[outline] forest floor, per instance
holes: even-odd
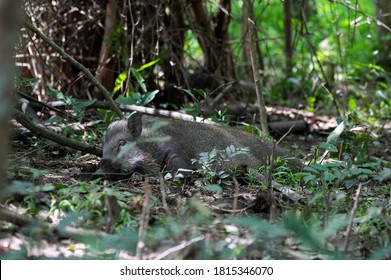
[[[10,163],[10,168],[11,185],[19,186],[17,182],[28,182],[41,190],[33,193],[34,199],[44,201],[53,200],[52,194],[44,190],[45,186],[54,186],[53,188],[59,190],[71,187],[79,188],[92,186],[98,189],[113,188],[125,194],[121,197],[122,205],[132,209],[134,215],[141,215],[143,203],[143,195],[148,187],[154,197],[165,198],[165,211],[170,212],[179,206],[179,198],[188,199],[195,196],[212,210],[218,216],[256,215],[267,218],[268,213],[248,208],[249,204],[256,199],[258,190],[241,185],[235,190],[226,188],[217,198],[215,193],[206,190],[198,191],[194,184],[195,178],[186,179],[179,188],[174,182],[164,182],[162,175],[142,176],[135,173],[130,179],[113,182],[107,180],[97,181],[92,180],[89,175],[93,173],[100,159],[92,155],[83,155],[45,141],[38,146],[33,142],[26,142],[14,141]],[[42,240],[42,244],[28,245],[28,238],[15,228],[15,232],[1,233],[0,240],[0,252],[18,251],[25,249],[29,258],[74,258],[85,257],[86,244],[80,242],[74,243],[66,239],[56,240],[58,241]],[[296,134],[290,134],[282,140],[280,146],[290,149],[293,154],[302,156],[304,161],[308,161],[311,147],[325,141],[329,132],[338,125],[335,120],[326,116],[316,117],[310,114],[304,119],[308,125],[306,130]],[[39,205],[35,206],[37,212],[32,213],[32,209],[20,207],[26,199],[26,195],[14,195],[12,202],[8,205],[8,209],[17,211],[21,214],[28,213],[33,216],[37,216],[54,225],[64,218],[63,214],[39,210]],[[389,136],[380,139],[382,149],[369,149],[368,158],[383,156],[383,160],[390,160],[391,148],[390,133],[384,133]],[[111,204],[104,204],[106,219],[112,220],[118,217],[118,202]],[[379,199],[386,200],[388,196],[378,197],[379,191],[366,191],[368,200]],[[99,227],[102,232],[111,232],[114,222],[105,222]],[[277,195],[278,204],[283,207],[291,202]],[[302,258],[294,253],[284,255],[285,258]],[[235,209],[243,209],[240,211],[230,211],[224,209],[232,209],[235,202]],[[367,186],[369,188],[376,188],[376,182]],[[118,258],[134,258],[126,254]],[[355,193],[351,190],[345,190],[350,196]]]

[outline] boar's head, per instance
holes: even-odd
[[[158,171],[158,166],[152,158],[152,156],[138,147],[137,142],[141,135],[142,131],[142,125],[141,114],[135,113],[127,120],[124,119],[116,121],[110,124],[104,136],[103,155],[98,170],[94,173],[98,175],[105,174],[120,173],[124,175],[135,172],[142,173]]]

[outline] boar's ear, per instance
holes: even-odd
[[[141,134],[142,130],[142,114],[136,112],[129,117],[127,124],[127,126],[134,138],[139,138]]]

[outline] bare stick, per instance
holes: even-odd
[[[190,115],[178,112],[175,112],[167,110],[150,108],[142,106],[136,105],[130,105],[120,104],[118,105],[122,110],[127,111],[135,111],[146,114],[153,115],[170,117],[176,119],[180,119],[185,121],[194,122],[192,121],[203,123],[212,124],[216,124],[216,123],[210,120],[199,117],[194,117]],[[107,103],[100,101],[97,100],[94,104],[98,107],[105,108],[107,105]]]
[[[235,176],[232,176],[232,177],[235,187],[234,195],[233,206],[232,210],[237,210],[238,202],[239,185],[239,183]]]
[[[270,158],[270,165],[267,171],[266,182],[267,189],[269,194],[270,203],[269,220],[271,222],[275,220],[277,215],[277,208],[276,201],[274,196],[273,187],[273,183],[272,176],[274,169],[275,149],[275,144],[273,141],[272,152]]]
[[[324,174],[322,174],[321,177],[321,186],[323,193],[323,199],[325,207],[324,220],[324,227],[326,227],[328,223],[329,219],[330,207],[330,193],[328,189],[327,188],[326,182]]]
[[[161,253],[153,259],[155,260],[159,260],[163,259],[169,255],[176,252],[186,248],[194,243],[201,241],[205,239],[205,236],[199,236],[188,241],[184,241],[180,244],[165,251]]]
[[[142,254],[144,250],[145,242],[144,244],[144,239],[146,235],[149,223],[150,206],[151,188],[151,187],[146,176],[143,185],[145,193],[143,205],[140,222],[139,227],[139,239],[137,245],[136,256],[139,260],[140,259],[142,258]]]
[[[351,235],[352,226],[355,214],[357,212],[359,199],[360,194],[362,186],[362,183],[360,183],[356,192],[354,204],[351,213],[351,215],[348,226],[345,233],[346,237],[345,236],[344,248],[344,252],[346,252],[348,248],[349,244],[350,235]]]
[[[114,111],[120,118],[124,118],[123,114],[117,105],[111,97],[111,93],[98,81],[90,71],[75,59],[64,51],[62,48],[55,43],[38,29],[28,21],[23,22],[27,28],[33,32],[44,41],[49,45],[56,51],[65,59],[84,73],[86,77],[90,80],[95,87],[98,88],[103,95]]]
[[[250,57],[252,68],[254,82],[255,86],[255,90],[257,98],[257,102],[259,107],[259,110],[261,126],[263,134],[268,135],[267,114],[267,112],[264,99],[260,89],[260,85],[259,69],[255,64],[255,57],[254,53],[255,51],[256,33],[254,25],[256,24],[249,19],[248,22],[250,22],[249,26],[250,45],[251,45],[250,50]]]
[[[136,111],[145,114],[157,116],[161,116],[184,120],[184,121],[195,122],[210,124],[217,124],[209,119],[205,119],[201,117],[194,117],[190,115],[184,113],[173,111],[144,107],[145,106],[134,105],[118,104],[118,107],[124,112],[131,112]],[[101,108],[106,109],[110,108],[109,104],[104,101],[97,100],[92,104],[87,107],[90,108]],[[61,101],[56,101],[48,103],[49,105],[57,107],[65,106],[65,102]],[[76,99],[79,100],[84,101],[84,99]]]
[[[167,203],[166,197],[166,186],[164,178],[162,172],[160,172],[159,177],[159,184],[162,197],[162,202],[164,210],[165,209],[167,216],[169,216],[171,215],[170,210]]]

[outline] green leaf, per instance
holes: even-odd
[[[140,72],[145,69],[150,67],[156,64],[160,59],[155,59],[157,60],[154,60],[150,62],[143,65],[136,70],[139,72]]]
[[[153,90],[155,91],[145,93],[145,94],[141,96],[141,105],[145,106],[146,105],[154,99],[156,95],[159,91],[160,90]]]
[[[384,168],[383,170],[379,172],[379,173],[376,177],[377,180],[381,182],[384,181],[391,179],[391,169],[387,168]]]
[[[54,116],[52,117],[51,117],[47,120],[45,122],[46,124],[50,124],[58,122],[62,122],[64,119],[63,117],[59,116]]]
[[[51,184],[47,185],[42,186],[41,190],[46,192],[47,191],[52,191],[56,189],[56,186],[55,186]]]
[[[208,97],[207,91],[206,93],[203,89],[195,89],[194,91],[205,99]]]
[[[113,90],[113,94],[115,93],[122,88],[123,83],[126,81],[127,77],[127,72],[125,71],[121,73],[120,73],[116,79],[115,81],[115,85]]]
[[[213,149],[213,150],[209,152],[208,156],[211,160],[212,159],[216,158],[217,154],[218,153],[216,149]]]
[[[192,92],[193,91],[191,91],[187,89],[181,88],[182,92],[183,91],[191,97],[194,103],[198,104],[199,102],[197,98],[196,98]]]
[[[48,174],[48,170],[47,170],[31,169],[31,173],[33,178],[38,178],[46,174],[47,172]]]
[[[47,93],[55,98],[55,99],[66,102],[66,98],[64,94],[62,92],[58,91],[55,90],[49,87],[47,89]]]
[[[327,138],[327,143],[333,144],[335,145],[338,141],[340,136],[344,130],[345,128],[345,123],[343,120],[330,134]]]
[[[205,189],[213,192],[219,194],[223,191],[222,190],[221,186],[220,186],[216,184],[208,184],[210,185],[206,185],[205,188]]]
[[[131,67],[132,75],[133,75],[144,92],[147,92],[146,86],[144,80],[144,79],[136,69],[132,68]]]
[[[309,176],[305,176],[303,177],[304,183],[308,183],[308,182],[317,178],[317,176],[315,175],[307,175]]]
[[[330,217],[322,232],[320,232],[320,235],[323,241],[330,237],[334,235],[339,231],[344,228],[345,228],[348,222],[348,216],[345,214],[337,214],[335,215]]]
[[[337,180],[338,178],[338,176],[330,172],[325,172],[324,174],[326,182],[334,182],[336,178]]]
[[[323,142],[319,144],[319,148],[321,148],[327,150],[331,152],[338,152],[338,150],[335,145],[329,143]]]
[[[355,110],[357,107],[357,103],[355,99],[354,98],[350,98],[349,101],[349,106],[350,110]]]
[[[31,189],[32,189],[35,187],[33,183],[29,182],[21,181],[12,181],[10,185],[6,188],[6,191],[7,195],[11,195],[15,194],[22,195],[26,195],[30,193],[31,193]]]
[[[324,165],[315,163],[308,166],[304,167],[304,170],[307,171],[311,172],[320,173],[328,171],[330,169],[326,166],[328,165]]]
[[[133,93],[131,97],[120,97],[116,99],[116,102],[122,104],[129,105],[140,104],[141,102],[141,96],[140,94],[135,92],[136,93]]]
[[[54,187],[55,187],[56,190],[60,190],[65,188],[69,188],[68,185],[56,183],[52,183],[54,184],[49,184]]]
[[[93,100],[75,100],[75,106],[79,108],[79,109],[87,107],[95,103],[96,101],[96,99],[91,99]]]

